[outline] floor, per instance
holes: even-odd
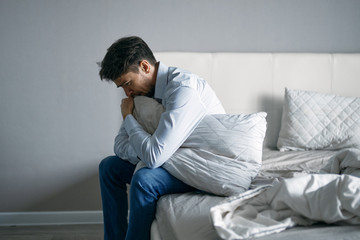
[[[0,227],[0,240],[103,240],[103,224],[97,224],[95,225],[62,225],[40,226],[27,226],[5,227]],[[323,226],[322,228],[316,229],[316,224],[315,227],[299,227],[293,228],[279,234],[275,234],[257,238],[254,239],[263,240],[309,240],[315,239],[318,240],[329,240],[329,234],[331,235],[330,239],[353,240],[360,240],[360,225],[344,226]]]
[[[22,226],[4,227],[0,227],[0,240],[103,240],[103,224],[97,224],[95,225],[63,225],[41,226]]]

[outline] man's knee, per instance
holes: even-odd
[[[144,168],[139,170],[133,175],[133,177],[131,181],[131,189],[135,191],[138,191],[150,193],[156,195],[157,191],[157,186],[159,185],[159,181],[158,176],[155,175],[153,169]]]
[[[131,187],[136,188],[147,188],[147,184],[150,183],[146,180],[150,180],[148,176],[147,171],[145,171],[142,169],[140,169],[134,174],[131,183]]]
[[[119,160],[117,156],[109,156],[102,160],[99,165],[99,175],[101,176],[108,173],[113,167],[114,163]]]

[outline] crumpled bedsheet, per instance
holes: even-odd
[[[332,157],[329,161],[327,165],[320,170],[321,173],[327,173],[344,174],[348,174],[354,176],[360,177],[360,150],[358,149],[352,148],[354,149],[345,149],[340,152]]]
[[[283,231],[288,228],[298,225],[310,225],[318,222],[337,223],[360,224],[360,179],[358,177],[343,173],[352,173],[356,175],[359,173],[360,155],[360,150],[356,149],[348,149],[340,152],[335,155],[329,160],[329,164],[324,167],[318,174],[307,174],[302,176],[276,181],[270,186],[264,186],[253,189],[233,197],[227,199],[222,203],[211,208],[211,218],[218,235],[223,239],[243,239],[262,236]]]

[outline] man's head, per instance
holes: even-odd
[[[141,38],[134,36],[129,37],[125,37],[118,40],[109,47],[105,56],[101,64],[101,68],[99,72],[100,78],[108,81],[112,81],[119,87],[123,87],[127,96],[146,95],[151,95],[153,90],[154,84],[153,79],[155,71],[156,60],[151,50],[145,42]]]

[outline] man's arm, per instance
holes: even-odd
[[[201,101],[200,97],[195,89],[182,86],[173,91],[167,98],[166,105],[166,111],[161,116],[158,127],[152,136],[146,132],[142,128],[131,114],[127,115],[124,120],[124,126],[129,137],[129,142],[133,149],[142,161],[150,168],[155,168],[159,167],[172,156],[172,154],[176,151],[192,132],[200,121],[206,114],[206,110]]]
[[[122,159],[127,160],[133,164],[138,164],[139,160],[135,151],[129,143],[129,137],[123,125],[125,124],[122,124],[117,136],[115,138],[114,147],[114,151],[117,156]]]

